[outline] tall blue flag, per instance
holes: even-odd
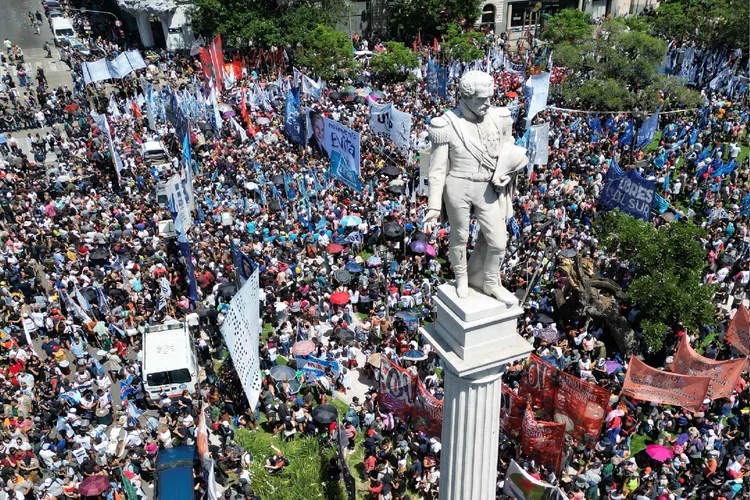
[[[304,132],[304,120],[300,110],[300,88],[293,88],[287,93],[285,105],[285,116],[284,129],[292,142],[298,144],[303,144],[305,139]]]
[[[697,142],[698,138],[698,132],[696,128],[693,128],[688,143],[689,146],[691,146]]]
[[[605,126],[610,132],[614,130],[616,126],[616,123],[612,115],[605,121],[604,127]]]
[[[618,141],[618,147],[630,146],[632,145],[634,129],[634,125],[632,120],[630,120],[626,129],[622,136]]]
[[[603,131],[601,123],[598,116],[594,114],[591,114],[588,121],[589,127],[594,134],[598,135],[602,135]]]
[[[658,126],[660,107],[644,122],[637,135],[635,150],[639,150],[650,143],[653,139],[656,133]]]
[[[655,158],[654,158],[653,162],[656,167],[660,169],[663,168],[666,163],[667,157],[667,153],[665,150],[664,152]]]

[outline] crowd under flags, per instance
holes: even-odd
[[[639,150],[648,145],[653,139],[658,128],[660,108],[659,108],[645,121],[638,132],[636,141],[635,150]]]

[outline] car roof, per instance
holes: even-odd
[[[196,458],[196,446],[178,446],[172,448],[159,451],[156,461],[156,469],[167,466],[173,462],[180,462],[189,460],[191,461]]]

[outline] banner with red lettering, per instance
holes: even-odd
[[[519,396],[507,386],[503,385],[501,396],[500,425],[500,429],[511,437],[518,438],[520,434],[524,413],[526,406],[524,399]]]
[[[545,362],[535,354],[531,354],[521,379],[519,390],[519,395],[529,403],[530,403],[534,411],[542,411],[543,418],[551,420],[554,414],[555,384],[556,374],[558,370],[553,366]]]
[[[411,372],[398,366],[388,359],[383,356],[381,359],[379,389],[379,403],[401,418],[405,420],[412,415],[414,409],[416,397],[416,382],[418,377]]]
[[[634,356],[631,356],[622,391],[624,395],[641,400],[649,401],[657,403],[683,407],[693,411],[698,411],[706,397],[711,379],[710,377],[703,377],[683,375],[663,371],[650,367]]]
[[[611,395],[609,391],[564,372],[558,370],[556,393],[554,399],[554,421],[565,424],[566,432],[590,447],[594,447],[597,443],[606,414],[606,410]]]
[[[708,397],[714,399],[730,397],[742,373],[747,367],[747,359],[737,359],[718,361],[704,357],[695,352],[687,340],[687,336],[683,336],[679,345],[672,364],[672,371],[679,374],[711,378],[708,391]]]
[[[224,66],[223,49],[221,35],[219,34],[214,37],[209,46],[209,52],[212,64],[214,75],[214,82],[217,86],[218,89],[223,89],[223,83],[224,77],[223,70]]]
[[[428,391],[421,380],[417,380],[417,386],[416,397],[412,421],[415,425],[417,429],[432,437],[441,437],[443,413],[443,401],[436,398]]]
[[[750,315],[744,305],[740,305],[729,325],[725,336],[725,340],[735,347],[739,351],[746,356],[750,355]]]
[[[539,464],[546,465],[552,468],[559,474],[561,469],[563,456],[565,449],[565,424],[537,421],[531,407],[527,405],[522,423],[521,438],[521,447],[524,454],[529,458],[534,460]]]

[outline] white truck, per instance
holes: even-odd
[[[184,389],[195,393],[201,378],[201,370],[199,365],[193,336],[185,323],[177,321],[169,321],[163,324],[146,326],[143,336],[142,374],[146,398],[151,403],[159,402],[161,394],[166,393],[168,397],[176,397],[181,395]]]

